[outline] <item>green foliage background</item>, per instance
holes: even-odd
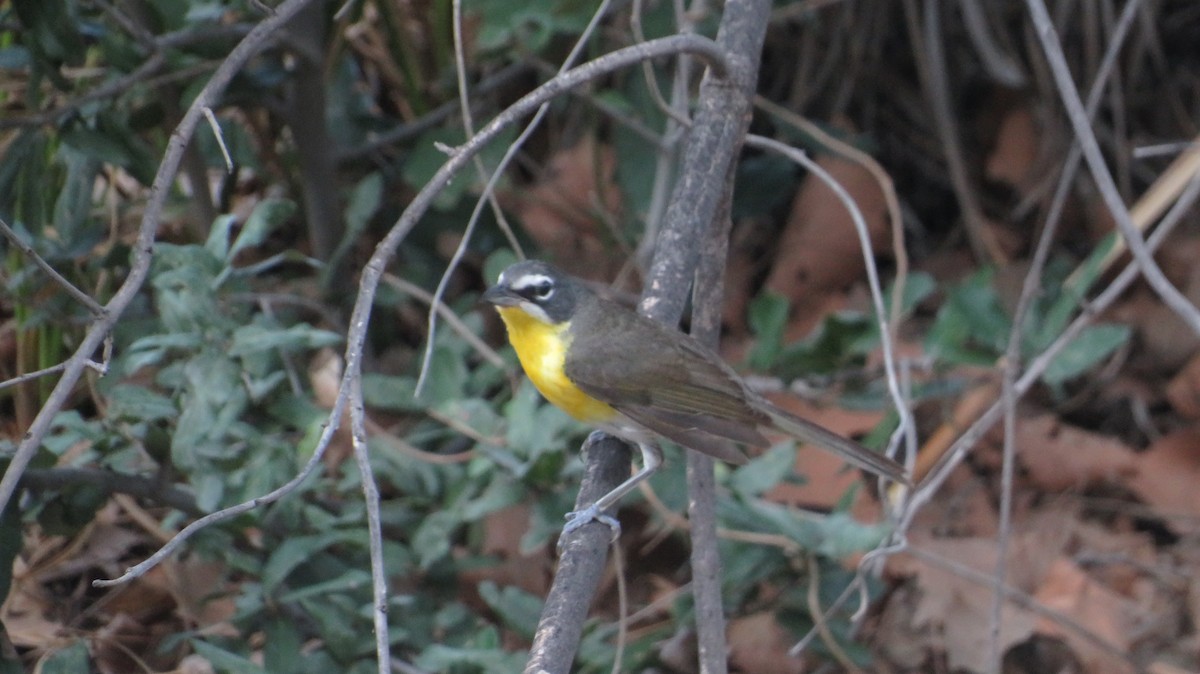
[[[334,264],[354,271],[412,194],[445,160],[434,144],[462,142],[461,122],[451,119],[340,167],[345,236],[335,251],[311,251],[298,204],[306,185],[278,116],[291,73],[285,45],[275,45],[238,77],[216,113],[237,172],[221,184],[215,220],[201,222],[188,191],[176,184],[156,247],[151,280],[117,327],[110,372],[92,381],[57,418],[36,465],[97,468],[184,486],[204,513],[264,494],[290,479],[308,458],[327,414],[314,401],[304,369],[315,349],[341,347],[339,317],[350,299],[326,293]],[[540,609],[540,598],[511,586],[464,587],[463,573],[497,563],[480,545],[485,518],[514,504],[532,504],[522,551],[552,545],[580,475],[574,452],[586,430],[545,404],[528,384],[511,385],[514,361],[498,369],[446,328],[434,336],[429,385],[421,399],[412,397],[423,335],[400,317],[425,311],[406,296],[386,288],[378,299],[370,340],[375,359],[363,384],[367,401],[403,440],[429,453],[475,452],[465,463],[429,464],[397,451],[382,438],[372,439],[373,467],[383,493],[392,644],[395,654],[430,672],[510,672],[519,670]],[[7,116],[1,127],[5,159],[0,165],[0,217],[60,273],[104,303],[128,267],[130,233],[172,128],[216,63],[260,15],[257,4],[235,0],[143,0],[114,8],[68,0],[15,0],[0,6],[0,56]],[[195,537],[188,553],[222,560],[236,601],[236,638],[182,628],[141,655],[165,658],[191,649],[223,672],[366,672],[374,669],[367,535],[356,470],[335,465],[292,496]],[[770,609],[798,637],[813,626],[806,598],[809,564],[819,564],[821,605],[831,605],[850,580],[837,559],[873,547],[887,531],[858,523],[843,512],[808,517],[760,498],[772,486],[791,480],[796,447],[781,444],[737,470],[721,467],[723,525],[783,537],[794,550],[725,542],[727,612],[733,615],[761,610],[771,587]],[[375,138],[454,99],[449,3],[433,3],[411,16],[399,3],[358,2],[346,22],[372,11],[403,90],[373,90],[370,65],[341,39],[325,38],[329,126],[339,153],[358,157]],[[524,59],[559,59],[590,18],[593,3],[474,0],[463,3],[472,23],[470,72],[477,78]],[[804,343],[783,343],[787,303],[765,294],[749,310],[758,339],[746,365],[789,378],[861,367],[878,342],[877,322],[867,315],[837,315]],[[4,251],[5,310],[17,325],[22,373],[53,365],[66,358],[89,316],[10,245]],[[943,365],[993,361],[1003,350],[1009,321],[983,273],[946,292],[927,345]],[[622,158],[616,173],[628,215],[616,243],[637,246],[653,180],[656,151],[622,125],[605,126],[589,109],[556,101],[551,134],[561,140],[570,128],[603,129]],[[91,521],[106,496],[84,485],[29,491],[1,525],[0,568],[10,568],[21,526],[70,537]],[[402,249],[394,273],[431,290],[445,265],[438,237],[459,231],[480,190],[475,176],[456,179]],[[512,256],[487,215],[469,256],[474,276],[446,299],[474,333],[485,333],[486,319],[474,302],[481,282]],[[758,159],[741,167],[738,214],[769,213],[797,179],[789,165]],[[1098,363],[1129,336],[1120,328],[1100,326],[1083,337],[1046,379],[1058,386]],[[637,73],[610,81],[601,99],[653,129],[664,120]],[[578,672],[609,671],[615,629],[611,617],[597,617],[584,640]],[[1048,344],[1070,314],[1055,296],[1044,297],[1026,336],[1031,350]],[[656,645],[676,628],[664,625],[641,633],[625,653],[627,671],[653,665]],[[41,657],[42,671],[84,671],[88,655],[82,639]],[[685,504],[681,461],[673,461],[653,483],[663,501],[678,512]],[[2,393],[17,419],[44,400],[49,379]],[[210,175],[220,175],[224,163],[211,131],[202,129],[194,145]],[[850,655],[867,667],[870,655],[849,638],[848,614],[839,612],[829,625]],[[910,277],[904,306],[911,310],[938,290],[929,276]],[[670,6],[652,3],[644,22],[649,38],[671,30]],[[884,406],[883,391],[866,382],[853,392],[862,405]],[[683,592],[669,610],[684,625],[691,609]],[[603,32],[587,46],[595,54],[620,44]],[[471,428],[469,437],[433,419],[427,410]],[[484,162],[493,166],[511,135],[489,149]],[[191,516],[164,512],[164,524],[179,527]],[[512,92],[485,99],[492,113]],[[245,199],[255,204],[248,214],[234,208]]]

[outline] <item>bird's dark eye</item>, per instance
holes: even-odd
[[[531,286],[530,290],[532,298],[543,301],[550,298],[554,291],[553,285],[549,280],[539,282]]]

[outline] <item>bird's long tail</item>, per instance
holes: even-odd
[[[819,425],[788,413],[764,401],[761,411],[766,414],[775,428],[804,442],[815,444],[843,458],[851,464],[896,482],[912,485],[903,466],[891,459],[837,434]]]

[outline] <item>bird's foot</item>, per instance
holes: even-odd
[[[568,534],[593,521],[607,525],[612,530],[612,540],[616,542],[621,532],[621,525],[615,517],[602,513],[594,503],[593,505],[578,511],[569,512],[564,516],[567,521],[560,537],[560,543]]]

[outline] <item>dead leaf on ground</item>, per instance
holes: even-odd
[[[1200,419],[1200,355],[1194,355],[1182,369],[1169,382],[1166,388],[1166,396],[1173,409],[1182,416],[1189,419]]]
[[[1034,595],[1035,599],[1047,607],[1067,616],[1107,643],[1117,652],[1127,653],[1131,644],[1131,636],[1138,621],[1137,611],[1132,602],[1093,580],[1081,569],[1067,558],[1060,558],[1053,563]],[[1087,671],[1096,674],[1123,674],[1133,671],[1125,662],[1081,636],[1077,631],[1066,629],[1057,621],[1042,616],[1038,622],[1037,631],[1042,634],[1066,639]]]
[[[542,548],[526,554],[521,551],[520,542],[529,525],[530,509],[529,504],[517,504],[488,514],[482,522],[483,539],[481,552],[485,555],[494,556],[498,561],[492,565],[465,569],[462,573],[465,587],[475,588],[481,581],[490,580],[501,586],[515,586],[536,596],[544,596],[548,591],[553,569],[547,550]]]
[[[788,632],[781,627],[769,611],[732,619],[728,628],[728,643],[730,651],[730,663],[734,669],[744,672],[771,672],[781,674],[799,674],[804,671],[803,662],[787,654],[794,640]]]
[[[1053,492],[1073,490],[1101,482],[1119,482],[1135,473],[1139,458],[1123,443],[1113,438],[1063,423],[1055,415],[1041,414],[1019,420],[1015,442],[1019,462],[1026,470],[1031,480],[1041,489]]]
[[[989,485],[981,479],[966,465],[960,464],[951,473],[939,493],[939,497],[931,501],[918,512],[912,527],[914,531],[931,532],[935,537],[958,538],[972,537],[989,538],[997,531],[997,515]]]
[[[1200,532],[1200,426],[1194,426],[1173,432],[1158,439],[1147,450],[1137,457],[1137,473],[1130,481],[1130,486],[1146,504],[1163,513],[1166,525],[1179,535],[1190,535]]]
[[[1041,134],[1032,110],[1028,105],[1022,105],[1009,110],[1001,120],[994,144],[985,164],[985,175],[991,180],[1006,184],[1024,193],[1039,176],[1032,175],[1041,145]]]
[[[911,618],[910,632],[929,634],[929,650],[944,652],[950,669],[961,668],[973,672],[990,672],[989,648],[993,589],[953,571],[911,556],[897,555],[888,561],[889,574],[913,577],[920,594]],[[1074,515],[1068,510],[1041,512],[1036,518],[1018,525],[1010,540],[1007,567],[1007,581],[1010,586],[1029,592],[1039,585],[1046,572],[1067,546]],[[911,546],[988,576],[994,573],[997,557],[995,540],[980,537],[953,539],[930,538],[924,532],[914,532],[909,539]],[[1002,652],[1033,635],[1038,622],[1037,615],[1010,602],[1004,603],[1000,623],[1000,644]]]
[[[863,276],[865,263],[853,221],[845,206],[822,180],[811,174],[804,179],[793,202],[788,220],[777,247],[778,251],[765,287],[790,299],[794,316],[804,318],[823,303],[822,297],[840,292]],[[885,254],[890,250],[891,236],[883,192],[874,177],[859,164],[831,155],[824,155],[816,161],[847,191],[862,213],[875,254]]]

